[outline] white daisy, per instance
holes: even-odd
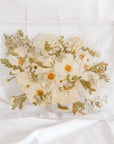
[[[80,71],[79,73],[79,66],[76,62],[75,59],[74,59],[72,54],[65,54],[63,59],[60,63],[60,61],[55,61],[55,65],[54,69],[56,76],[56,81],[64,80],[68,74],[72,75],[70,76],[79,75]]]

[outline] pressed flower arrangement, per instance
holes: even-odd
[[[89,48],[84,47],[83,42],[78,37],[74,37],[70,39],[66,39],[62,36],[53,35],[47,34],[41,34],[37,36],[32,40],[30,41],[26,35],[25,37],[23,33],[20,29],[17,33],[10,36],[4,34],[4,43],[8,50],[7,54],[7,58],[1,58],[1,63],[5,65],[5,66],[9,68],[9,74],[13,76],[6,81],[10,81],[15,78],[18,85],[20,85],[23,92],[24,93],[18,96],[13,96],[9,99],[13,104],[12,109],[15,109],[18,105],[20,109],[22,109],[24,101],[28,99],[28,101],[36,106],[45,104],[50,105],[56,104],[58,110],[69,111],[69,105],[72,105],[72,114],[80,113],[84,115],[86,111],[94,111],[95,108],[101,108],[107,99],[103,98],[105,99],[100,98],[99,94],[100,88],[100,84],[101,80],[108,82],[109,80],[105,72],[106,72],[108,64],[104,62],[96,63],[94,61],[94,57],[99,58],[99,52],[96,51]]]

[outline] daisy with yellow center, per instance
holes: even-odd
[[[55,78],[55,74],[51,73],[49,73],[47,78],[51,80],[53,80]]]
[[[44,91],[42,90],[38,90],[37,93],[37,95],[41,97],[44,96]]]
[[[65,71],[69,72],[73,69],[72,68],[71,66],[67,64],[64,68]]]

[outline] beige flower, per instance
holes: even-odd
[[[65,90],[61,89],[60,91],[60,88],[56,87],[55,86],[51,93],[52,95],[52,104],[58,104],[56,103],[63,104],[71,104],[77,102],[79,99],[78,92],[76,87],[74,87],[74,89],[69,90]]]

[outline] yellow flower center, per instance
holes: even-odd
[[[80,54],[79,57],[81,60],[83,59],[85,55],[84,54]]]
[[[87,62],[89,62],[89,59],[87,59]]]
[[[38,96],[42,97],[44,94],[43,90],[38,90],[37,93]]]
[[[60,84],[61,83],[64,81],[60,80]]]
[[[86,70],[90,67],[89,66],[85,64],[84,67],[85,71]]]
[[[24,65],[22,64],[26,61],[24,60],[19,60],[18,63],[20,65]]]
[[[37,66],[35,64],[34,69],[37,69]]]
[[[55,76],[55,74],[51,73],[48,74],[48,79],[53,80]]]
[[[73,69],[72,68],[71,66],[67,64],[64,68],[64,71],[65,69],[68,73],[69,72]]]

